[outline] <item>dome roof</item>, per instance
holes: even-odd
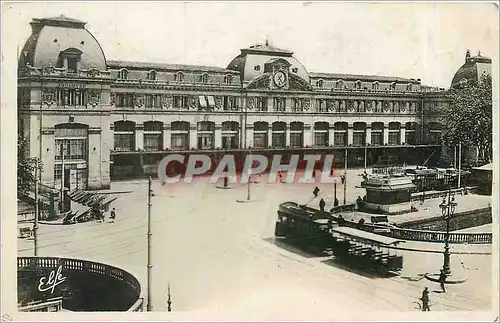
[[[86,69],[94,67],[100,70],[106,70],[106,61],[104,53],[100,45],[93,35],[85,28],[86,23],[78,20],[62,16],[57,17],[37,19],[33,19],[31,23],[32,30],[32,34],[26,42],[21,53],[18,66],[21,70],[28,64],[34,67],[56,66],[59,58],[59,53],[69,50],[75,52],[75,49],[82,52],[79,65],[81,69]]]
[[[453,78],[451,86],[452,88],[457,87],[464,83],[477,82],[483,74],[491,75],[491,58],[481,56],[480,51],[477,56],[474,56],[472,58],[468,49],[465,59],[465,63],[458,69]]]
[[[264,65],[278,58],[284,59],[291,64],[290,69],[290,73],[298,76],[308,83],[309,83],[309,76],[307,71],[303,65],[295,58],[293,56],[293,52],[275,47],[271,46],[267,41],[265,45],[260,45],[250,46],[249,48],[241,49],[241,54],[234,58],[227,67],[227,69],[238,71],[242,75],[243,83],[247,84],[258,77],[264,74]]]

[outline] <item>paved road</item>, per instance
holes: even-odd
[[[154,266],[152,284],[153,310],[166,310],[167,281],[171,283],[173,307],[176,311],[241,311],[258,315],[255,319],[272,318],[295,319],[284,315],[291,309],[304,309],[304,313],[322,315],[316,319],[334,319],[343,313],[379,310],[383,311],[406,310],[416,311],[414,302],[419,297],[424,286],[437,291],[439,286],[421,278],[424,273],[437,271],[442,264],[442,254],[405,253],[405,267],[401,276],[388,279],[375,278],[350,271],[328,258],[314,257],[274,241],[273,237],[277,206],[283,201],[296,199],[299,195],[311,194],[309,184],[252,184],[252,203],[237,203],[236,199],[246,199],[246,186],[237,185],[232,189],[219,189],[208,183],[162,185],[155,181],[152,214],[152,254]],[[117,210],[116,223],[87,223],[68,226],[42,225],[40,229],[40,255],[73,257],[108,263],[124,268],[137,276],[146,290],[147,233],[147,181],[112,183],[112,190],[134,190],[133,194],[122,195],[114,204]],[[491,305],[491,256],[461,255],[452,257],[454,267],[467,273],[469,281],[463,284],[451,286],[446,294],[431,292],[433,310],[488,310]],[[18,244],[19,255],[32,255],[32,241],[22,240]],[[481,246],[486,250],[491,250],[491,246]],[[476,245],[462,248],[481,248]]]

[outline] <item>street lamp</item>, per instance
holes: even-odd
[[[449,239],[450,221],[454,214],[457,204],[455,201],[455,197],[451,195],[451,189],[449,186],[448,196],[448,200],[444,196],[442,202],[439,206],[441,209],[443,219],[446,221],[446,228],[444,257],[443,270],[448,277],[451,273],[450,264]]]

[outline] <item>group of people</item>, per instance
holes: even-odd
[[[106,214],[108,210],[108,208],[101,209],[100,205],[97,205],[97,204],[93,206],[92,211],[93,217],[99,222],[105,222],[106,216]],[[114,222],[114,221],[116,217],[116,211],[114,207],[111,211],[109,216],[110,222]]]
[[[427,287],[425,287],[422,293],[422,297],[420,299],[422,302],[422,311],[430,311],[430,306],[429,291]],[[445,285],[445,281],[446,283],[447,276],[446,272],[442,269],[441,269],[439,277],[439,280],[440,286],[443,292],[446,292]]]

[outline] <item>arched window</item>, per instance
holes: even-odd
[[[344,82],[342,80],[338,80],[336,83],[336,88],[339,89],[343,89],[344,87]]]
[[[198,149],[214,149],[215,139],[215,124],[214,122],[206,121],[200,121],[202,122],[198,122],[197,132],[198,144],[198,146],[197,144]]]
[[[135,123],[131,121],[118,121],[114,123],[114,151],[135,151]]]
[[[378,81],[374,81],[372,84],[372,90],[378,90],[379,88],[379,83]]]
[[[206,73],[205,73],[201,75],[200,80],[203,83],[208,83],[209,79],[209,75]]]
[[[410,82],[408,85],[407,83],[406,90],[408,91],[412,91],[413,87],[413,86]]]
[[[336,122],[334,125],[334,145],[337,146],[347,146],[347,136],[348,126],[347,122]]]
[[[380,122],[373,122],[371,125],[371,144],[374,145],[382,145],[383,143],[383,139],[384,123]]]
[[[182,72],[176,72],[174,75],[174,81],[179,82],[184,82],[184,73]]]
[[[268,146],[268,132],[269,126],[267,122],[263,122],[259,121],[254,123],[253,145],[249,143],[252,146],[256,148],[267,148]]]
[[[222,122],[222,148],[226,149],[237,148],[239,147],[239,123],[235,121],[224,121],[226,122]]]
[[[355,89],[361,89],[362,83],[359,79],[358,81],[356,81],[354,85],[355,87]]]
[[[396,90],[396,82],[392,82],[390,85],[390,89],[392,90]]]
[[[185,121],[175,121],[171,123],[171,148],[175,150],[185,150],[189,149],[189,141],[190,123]]]
[[[290,123],[290,147],[302,147],[303,145],[303,123],[301,122],[295,121]]]
[[[316,122],[314,125],[314,145],[317,146],[328,146],[329,144],[329,123],[327,122]]]
[[[388,130],[389,134],[388,139],[389,142],[387,143],[390,145],[399,145],[400,143],[400,134],[401,124],[398,122],[390,122],[389,125]]]
[[[150,80],[156,80],[157,78],[157,72],[154,70],[152,70],[148,72],[147,79]]]
[[[356,146],[364,146],[366,141],[366,123],[364,122],[354,122],[353,127],[353,145]]]
[[[118,78],[120,79],[127,80],[128,78],[128,70],[126,69],[122,69],[120,70],[119,70],[118,74]]]
[[[316,83],[316,87],[321,88],[323,88],[324,84],[324,81],[322,80],[317,80]]]
[[[233,80],[233,76],[231,75],[226,75],[224,78],[224,83],[227,84],[232,84]]]
[[[405,125],[405,143],[412,145],[418,144],[417,143],[417,136],[416,138],[418,124],[415,122],[407,122]]]
[[[163,123],[158,121],[148,121],[144,123],[144,131],[143,129],[144,137],[143,139],[144,143],[144,150],[148,151],[152,151],[163,150]]]
[[[281,148],[285,148],[286,146],[286,124],[285,122],[281,122],[277,121],[279,122],[274,122],[272,125],[272,147]]]

